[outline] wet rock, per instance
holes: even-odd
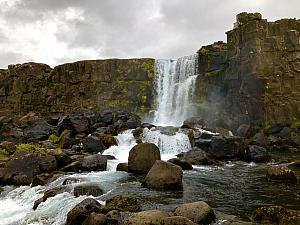
[[[262,132],[260,132],[256,134],[252,137],[251,142],[251,144],[257,145],[265,148],[269,148],[270,144],[268,137]]]
[[[183,158],[190,162],[191,164],[196,165],[214,165],[219,163],[213,158],[213,156],[208,153],[197,147],[194,147],[193,149],[187,152],[182,153],[176,156]]]
[[[124,211],[137,212],[141,211],[142,207],[140,202],[138,198],[133,196],[127,196],[117,195],[107,200],[106,201],[106,206],[105,204],[106,211],[116,210],[120,211]]]
[[[129,153],[128,164],[128,168],[129,172],[142,173],[147,173],[151,168],[152,167],[156,160],[160,160],[160,152],[158,148],[155,144],[149,143],[142,143],[135,146],[131,149]]]
[[[56,166],[58,165],[57,162],[56,158],[54,156],[47,154],[38,154],[38,156],[39,168],[42,173],[46,173],[51,172],[57,170],[58,167]]]
[[[82,225],[107,225],[108,219],[106,215],[100,213],[96,213],[92,212],[87,218]]]
[[[32,181],[33,177],[41,173],[38,158],[36,154],[25,154],[27,155],[17,158],[13,158],[9,161],[6,163],[6,167],[4,169],[5,171],[1,180],[8,184],[21,185],[29,185]]]
[[[162,219],[160,224],[163,225],[196,225],[196,224],[187,218],[182,216],[173,216],[171,217],[167,217]]]
[[[83,147],[84,151],[92,153],[103,152],[104,149],[102,144],[100,138],[99,138],[95,136],[90,136],[86,137],[86,138],[83,143]]]
[[[241,137],[248,138],[249,138],[255,135],[255,130],[251,125],[247,124],[243,124],[239,126],[236,132],[236,135]]]
[[[53,177],[53,174],[43,173],[45,174],[40,174],[34,177],[31,184],[32,187],[40,185],[42,186],[46,185],[49,179]]]
[[[24,133],[25,137],[30,139],[37,140],[46,140],[51,133],[53,129],[54,128],[50,125],[44,120],[40,120],[42,119],[35,121],[33,124],[26,128],[25,127]]]
[[[111,225],[118,225],[123,223],[121,222],[124,218],[124,215],[128,215],[126,211],[126,213],[118,211],[119,210],[112,210],[110,211],[109,211],[106,215],[108,219],[108,224]]]
[[[171,163],[159,160],[156,160],[154,164],[148,173],[143,184],[143,186],[145,186],[149,188],[164,189],[177,189],[182,187],[182,179],[183,173],[181,167]]]
[[[83,179],[74,177],[68,177],[70,178],[66,178],[63,182],[62,185],[66,185],[79,183],[83,181]]]
[[[40,203],[45,202],[48,198],[56,196],[56,195],[70,190],[67,188],[69,187],[63,186],[59,187],[56,187],[46,191],[43,196],[44,197],[42,197],[34,202],[33,210],[36,210]]]
[[[126,163],[119,163],[117,166],[116,171],[121,171],[128,172],[128,164]]]
[[[163,219],[170,216],[167,213],[159,210],[147,210],[149,211],[144,211],[136,213],[132,215],[125,220],[123,221],[123,225],[145,225],[160,224]]]
[[[141,126],[142,128],[146,128],[151,129],[153,127],[157,127],[155,125],[148,123],[142,123]]]
[[[114,145],[116,146],[118,145],[117,141],[114,136],[107,134],[103,134],[101,135],[100,136],[100,140],[104,148],[104,149],[108,149],[110,147]]]
[[[105,110],[101,112],[101,114],[102,122],[103,122],[107,125],[111,124],[113,123],[114,115],[113,117],[113,112],[110,110]]]
[[[101,171],[106,170],[107,166],[107,159],[105,156],[98,154],[93,154],[95,155],[90,155],[83,158],[82,165],[81,167],[83,171]]]
[[[88,217],[91,213],[96,212],[94,213],[99,213],[102,208],[102,206],[99,202],[94,199],[90,198],[87,198],[75,206],[72,210],[68,212],[67,216],[66,225],[82,225],[82,224]]]
[[[141,126],[141,122],[139,118],[135,117],[130,117],[132,118],[129,118],[126,122],[128,129],[136,129],[136,128]]]
[[[270,166],[267,170],[266,176],[268,180],[274,181],[291,182],[297,182],[297,178],[294,172],[286,166],[284,165],[277,165],[273,166]]]
[[[137,139],[139,139],[143,133],[143,128],[141,127],[139,127],[135,129],[132,131],[133,136]]]
[[[245,147],[244,145],[243,138],[237,137],[217,136],[213,136],[211,140],[211,146],[208,151],[209,153],[218,159],[232,159],[237,158],[240,156],[241,152],[244,152]]]
[[[84,184],[82,185],[78,185],[74,187],[74,196],[78,197],[82,195],[91,195],[95,197],[99,196],[103,194],[103,190],[97,185],[95,184]]]
[[[291,128],[287,127],[285,127],[279,132],[278,137],[280,137],[284,139],[289,139],[291,136]]]
[[[253,212],[252,217],[253,221],[254,221],[261,224],[270,224],[287,225],[291,225],[300,224],[300,213],[299,211],[289,210],[281,206],[264,206],[266,207],[261,207],[257,209]]]
[[[169,159],[168,162],[172,163],[181,167],[183,171],[184,170],[192,170],[193,168],[190,162],[185,159],[175,158],[171,158],[173,159]]]
[[[56,158],[58,164],[58,168],[61,168],[70,164],[71,162],[72,164],[72,160],[70,156],[69,156],[67,151],[60,149],[54,149],[47,152],[52,155]]]
[[[262,147],[255,145],[249,145],[247,150],[246,151],[246,159],[247,161],[260,162],[267,162],[269,159],[269,155],[266,149]]]
[[[178,216],[182,216],[187,218],[197,224],[209,224],[216,219],[213,209],[205,202],[203,201],[200,201],[196,202],[188,203],[180,205],[175,209],[174,214]]]

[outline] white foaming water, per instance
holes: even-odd
[[[149,128],[144,128],[142,139],[143,142],[153,143],[157,145],[160,150],[161,154],[161,159],[163,160],[167,160],[182,152],[185,152],[191,149],[191,145],[189,139],[187,135],[179,132],[175,132],[175,134],[173,135],[162,134],[161,131],[154,128],[148,129]]]
[[[116,160],[109,160],[107,166],[107,170],[114,171],[115,171],[118,164],[121,163],[125,163],[128,161],[129,151],[130,151],[132,147],[136,145],[136,141],[133,135],[131,130],[127,130],[117,136],[116,137],[118,145],[119,146],[112,146],[108,149],[103,152],[104,155],[111,155],[115,156]]]
[[[192,102],[193,93],[194,93],[196,77],[197,54],[194,55],[182,57],[176,60],[155,60],[155,79],[157,95],[156,102],[156,110],[155,108],[153,123],[157,125],[166,126],[164,125],[178,126],[182,125],[183,121],[188,118],[193,116],[194,110]]]

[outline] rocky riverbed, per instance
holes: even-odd
[[[127,112],[106,110],[99,112],[89,109],[79,111],[59,116],[40,117],[32,113],[20,118],[0,117],[1,133],[1,164],[0,173],[1,189],[0,208],[3,213],[0,220],[3,224],[163,224],[251,224],[255,222],[274,224],[295,224],[299,222],[300,191],[298,183],[300,173],[299,158],[300,132],[298,124],[276,124],[271,126],[257,127],[245,124],[233,132],[224,129],[204,127],[196,119],[186,121],[181,128],[163,128],[141,122],[138,116]]]

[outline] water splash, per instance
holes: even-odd
[[[188,118],[193,116],[194,112],[194,107],[192,103],[192,99],[195,87],[197,64],[197,54],[194,55],[182,57],[176,60],[155,60],[155,81],[157,94],[156,103],[156,108],[154,112],[154,116],[153,123],[157,125],[166,126],[164,125],[178,126],[182,125],[183,121]]]
[[[149,130],[148,128],[144,128],[142,139],[143,142],[153,143],[157,145],[160,150],[161,154],[161,158],[164,160],[167,160],[182,152],[185,152],[191,149],[191,145],[188,136],[185,134],[177,131],[172,134],[165,134],[160,131],[159,128],[152,128]]]

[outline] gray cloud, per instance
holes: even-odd
[[[244,11],[252,12],[257,11],[261,12],[265,18],[271,21],[285,17],[298,17],[299,0],[289,0],[288,4],[283,0],[274,1],[270,0],[229,0],[225,1],[215,0],[206,0],[202,1],[196,0],[174,0],[170,1],[158,0],[109,0],[105,1],[91,0],[16,0],[16,4],[12,4],[7,0],[1,0],[0,5],[0,48],[5,50],[0,53],[0,69],[8,64],[30,59],[53,65],[75,60],[114,57],[126,58],[135,57],[176,58],[182,55],[191,54],[197,51],[201,46],[220,40],[226,41],[225,31],[231,29],[237,13]]]

